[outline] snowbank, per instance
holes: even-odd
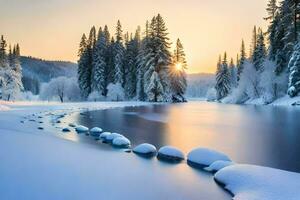
[[[84,126],[80,125],[76,127],[75,130],[79,133],[84,133],[89,131],[89,128],[88,128]]]
[[[215,173],[216,172],[228,166],[230,166],[236,163],[229,161],[218,160],[218,161],[213,162],[209,167],[205,167],[204,170]]]
[[[141,144],[135,147],[133,150],[134,153],[143,155],[150,156],[155,155],[157,152],[157,150],[155,146],[151,144],[146,143],[142,143],[144,144]]]
[[[250,165],[245,165],[237,164],[222,169],[215,174],[215,180],[225,186],[225,189],[229,190],[233,194],[235,200],[300,200],[300,194],[299,190],[300,186],[300,174],[276,169],[265,167]]]
[[[107,136],[111,134],[110,132],[104,132],[100,134],[99,139],[104,140],[106,140]]]
[[[124,137],[115,137],[117,138],[113,139],[112,144],[113,146],[121,148],[128,148],[131,144],[131,142],[129,141],[130,140]]]
[[[123,135],[116,133],[110,133],[112,134],[108,134],[105,138],[106,143],[107,142],[111,142],[116,138],[121,137],[125,137]]]
[[[5,111],[10,110],[10,107],[3,105],[0,104],[0,111]]]
[[[206,167],[210,165],[214,162],[220,160],[227,161],[231,161],[229,157],[226,155],[220,152],[213,150],[205,148],[196,148],[189,153],[187,157],[188,164],[194,167],[201,168],[202,168]]]
[[[162,160],[171,161],[175,161],[175,162],[184,160],[185,157],[184,156],[183,152],[176,148],[171,146],[163,146],[165,147],[161,147],[158,152],[158,156],[157,157]]]

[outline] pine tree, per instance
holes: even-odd
[[[144,82],[145,92],[147,96],[148,101],[170,101],[171,97],[170,93],[169,72],[169,66],[171,63],[171,55],[169,51],[170,45],[166,26],[164,21],[160,14],[153,18],[150,25],[149,34],[149,48],[145,51],[147,51],[144,62],[145,62],[145,69]]]
[[[145,35],[141,42],[141,43],[137,59],[137,84],[136,88],[137,92],[137,99],[141,101],[145,101],[146,99],[146,95],[144,89],[144,76],[146,69],[146,57],[150,48],[150,41],[149,26],[149,22],[147,21],[146,23],[144,35]]]
[[[288,94],[290,97],[294,97],[299,93],[300,89],[300,44],[296,45],[296,46],[290,61],[288,66],[289,70],[289,79]]]
[[[183,47],[181,41],[177,38],[176,47],[173,57],[170,72],[170,81],[172,96],[172,101],[175,102],[182,102],[186,101],[184,97],[184,95],[186,91],[187,85],[186,74],[185,70],[187,69],[187,64]]]
[[[263,32],[260,28],[258,29],[257,44],[254,50],[254,52],[252,58],[253,63],[256,70],[261,72],[265,69],[263,69],[263,64],[265,60],[267,55],[266,48],[264,40],[264,36]]]
[[[140,33],[140,29],[138,26],[138,28],[133,39],[132,37],[126,46],[125,60],[126,66],[126,70],[127,68],[126,74],[125,91],[125,95],[127,99],[131,99],[137,95],[136,92],[137,83],[138,63],[138,57],[140,46],[140,42],[141,38]]]
[[[222,63],[219,62],[217,67],[216,78],[216,83],[215,88],[217,92],[217,100],[221,100],[222,99],[228,95],[231,89],[230,74],[228,67],[227,59],[227,55],[225,51],[224,56]]]
[[[242,43],[240,52],[240,56],[238,66],[238,73],[237,78],[239,82],[242,72],[243,72],[244,64],[247,58],[245,57],[247,57],[245,47],[244,40],[242,40]]]
[[[106,89],[107,85],[106,78],[107,74],[106,71],[107,69],[106,60],[107,44],[106,37],[101,28],[98,35],[98,40],[97,40],[93,54],[93,61],[92,78],[91,85],[92,91],[94,91],[98,92],[105,97],[106,93]]]
[[[120,83],[124,89],[125,82],[124,65],[124,56],[125,50],[123,44],[123,33],[121,24],[119,20],[118,19],[116,30],[116,41],[114,45],[114,67],[115,71],[114,78],[114,82],[115,84]]]
[[[6,68],[8,65],[8,60],[6,52],[7,45],[6,40],[5,40],[3,35],[1,35],[0,44],[0,68]]]
[[[89,40],[86,42],[85,43],[86,38],[84,34],[83,35],[80,43],[79,52],[79,57],[80,55],[78,62],[78,84],[81,92],[81,96],[85,98],[87,98],[91,91],[91,79],[92,59],[92,52],[90,40]]]
[[[234,64],[233,58],[231,58],[229,69],[230,75],[231,88],[233,88],[237,87],[237,69],[235,65]]]
[[[251,44],[250,45],[249,59],[252,60],[253,60],[253,56],[257,43],[257,29],[255,25],[253,29]]]

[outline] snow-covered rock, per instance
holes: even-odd
[[[160,159],[170,161],[180,161],[184,160],[185,157],[184,156],[183,152],[176,148],[171,146],[163,146],[165,147],[161,147],[158,152],[158,156],[156,156]]]
[[[113,146],[121,148],[128,148],[131,144],[130,140],[125,137],[115,137],[117,138],[113,139],[112,144]]]
[[[67,127],[65,128],[63,128],[62,131],[65,132],[70,132],[71,130]]]
[[[106,137],[112,133],[109,132],[104,132],[100,134],[99,138],[102,140],[106,140]]]
[[[116,133],[112,133],[108,135],[107,136],[105,139],[106,142],[111,142],[116,138],[121,137],[125,137],[123,135]]]
[[[204,170],[215,173],[216,172],[228,166],[230,166],[236,163],[232,162],[233,161],[227,161],[220,160],[213,162],[209,167],[205,167]]]
[[[133,152],[137,154],[145,155],[149,156],[154,155],[157,153],[157,150],[155,146],[151,144],[146,143],[142,143],[144,144],[141,144],[137,146],[133,149]]]
[[[95,127],[91,129],[90,132],[92,133],[99,134],[103,132],[103,130],[102,129],[98,127]]]
[[[84,126],[80,125],[75,128],[75,129],[78,133],[82,133],[90,131],[88,130],[90,129]]]
[[[234,194],[234,199],[239,200],[296,200],[300,199],[300,194],[299,190],[300,186],[300,174],[266,167],[256,166],[252,165],[236,164],[222,169],[216,173],[214,177],[216,181],[222,185],[228,190]]]
[[[210,165],[214,162],[220,160],[227,161],[231,161],[229,157],[226,155],[220,152],[213,150],[205,148],[196,148],[189,153],[187,157],[188,164],[195,167],[202,168],[206,167]]]

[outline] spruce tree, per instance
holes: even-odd
[[[115,71],[114,78],[114,83],[117,84],[117,83],[121,84],[124,89],[125,82],[124,65],[124,56],[125,50],[123,44],[123,33],[121,24],[119,20],[118,19],[116,30],[116,41],[114,45],[114,67]]]
[[[101,28],[98,35],[98,40],[97,40],[93,54],[93,61],[92,78],[91,85],[92,91],[94,91],[98,92],[105,97],[106,93],[106,89],[107,85],[106,80],[106,72],[107,68],[106,61],[107,44],[106,37]]]
[[[288,90],[288,94],[290,97],[294,97],[299,93],[300,89],[300,44],[296,45],[296,46],[290,61],[288,66],[289,70],[289,81]]]
[[[175,102],[184,102],[186,101],[184,95],[186,91],[187,85],[186,74],[185,70],[187,69],[187,64],[183,47],[181,41],[177,38],[176,47],[174,53],[170,70],[170,81],[172,96],[172,101]]]
[[[233,58],[231,58],[229,69],[230,76],[231,88],[233,88],[237,87],[237,69],[235,65],[234,64]]]
[[[217,100],[221,100],[222,99],[228,95],[231,89],[230,74],[228,67],[227,59],[227,55],[225,51],[224,56],[222,63],[218,62],[217,70],[216,75],[216,83],[215,88],[217,92]]]
[[[164,21],[160,14],[152,19],[150,26],[149,35],[150,35],[149,40],[149,48],[145,51],[147,51],[144,62],[145,62],[145,73],[144,78],[145,84],[144,86],[148,101],[170,101],[171,97],[170,90],[169,70],[169,66],[171,63],[171,55],[169,51],[170,45],[166,26]]]
[[[246,53],[244,41],[243,39],[242,42],[240,53],[240,56],[238,66],[238,72],[237,79],[239,82],[242,72],[243,72],[244,64],[247,58],[246,57]]]
[[[254,51],[252,59],[254,66],[256,70],[257,71],[261,72],[265,69],[262,68],[264,67],[263,64],[265,60],[267,55],[266,48],[264,40],[264,36],[263,31],[259,28],[258,30],[257,43],[255,48]]]
[[[249,59],[252,60],[253,60],[253,56],[257,43],[257,29],[255,25],[253,29],[251,44],[250,44]]]

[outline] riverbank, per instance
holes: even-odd
[[[64,134],[59,126],[63,123],[63,118],[75,113],[80,113],[84,114],[89,111],[136,106],[148,106],[148,103],[134,102],[69,103],[64,104],[39,102],[40,103],[24,102],[1,104],[6,107],[0,113],[0,157],[1,161],[0,170],[0,199],[7,199],[145,199],[204,199],[208,200],[221,199],[231,199],[231,196],[215,183],[214,178],[239,199],[244,200],[265,199],[269,193],[276,191],[276,199],[300,199],[297,189],[300,184],[299,174],[270,168],[265,168],[251,165],[243,166],[236,164],[220,170],[216,175],[192,168],[184,162],[177,164],[171,164],[159,161],[155,158],[151,159],[145,159],[138,156],[109,148],[104,144],[91,145],[73,140],[65,140],[54,135],[59,134]],[[276,175],[274,183],[272,179],[265,178],[262,174]],[[241,182],[240,177],[248,177],[250,181]],[[207,119],[207,110],[200,109]],[[221,109],[221,113],[226,113],[229,108]],[[253,185],[260,185],[260,188],[254,188]],[[288,186],[293,183],[293,187]]]

